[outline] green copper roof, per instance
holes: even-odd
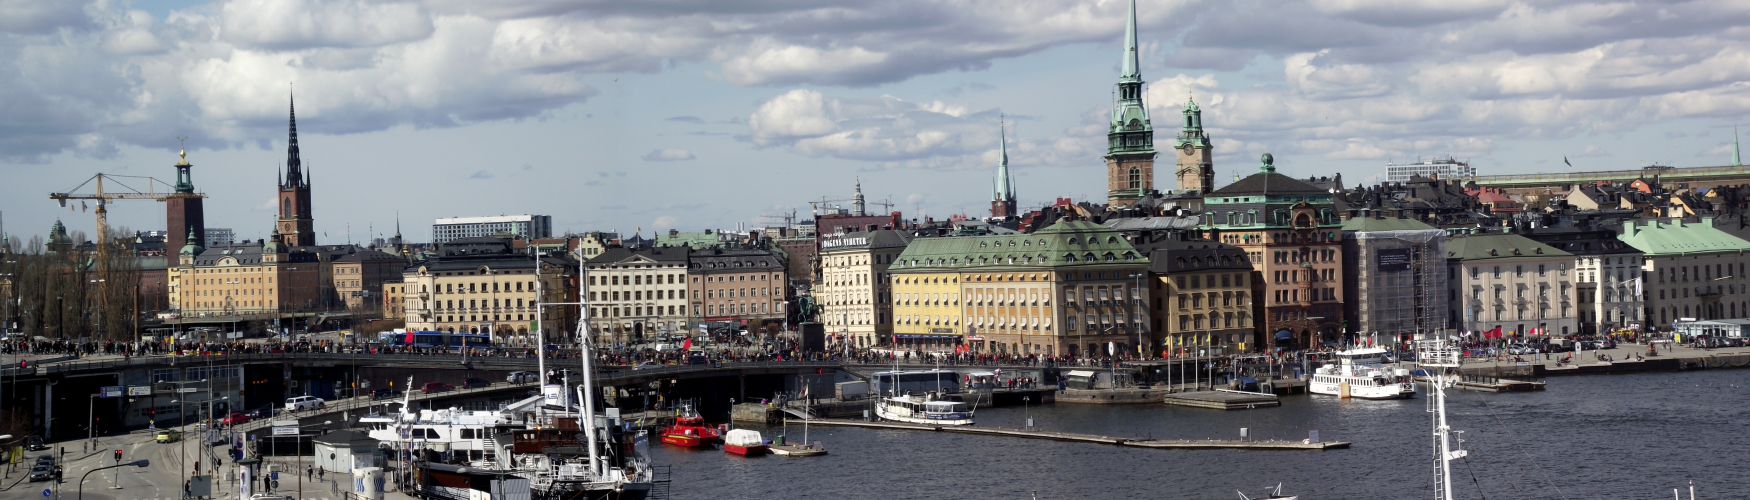
[[[1511,258],[1573,256],[1571,254],[1517,234],[1494,233],[1463,236],[1449,239],[1446,245],[1448,259],[1466,260],[1507,259]]]
[[[1700,253],[1741,252],[1750,250],[1750,243],[1714,227],[1713,218],[1705,218],[1700,222],[1654,221],[1644,225],[1637,225],[1632,221],[1625,222],[1624,229],[1618,236],[1619,240],[1641,251],[1649,257]]]
[[[1344,222],[1340,229],[1347,232],[1409,231],[1430,230],[1441,230],[1434,227],[1413,219],[1389,218],[1355,217]]]
[[[713,232],[678,232],[673,234],[658,234],[655,239],[655,246],[664,247],[687,247],[697,250],[717,247],[722,245],[720,234]]]
[[[1006,126],[1001,126],[999,133],[999,155],[1000,159],[994,183],[993,201],[1004,202],[1014,200],[1014,187],[1010,175],[1008,157],[1006,150]]]
[[[1064,221],[1031,234],[919,238],[912,241],[896,260],[890,270],[898,273],[949,270],[993,270],[1104,266],[1108,267],[1145,266],[1148,261],[1117,231],[1087,221]]]

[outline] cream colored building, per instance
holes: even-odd
[[[381,313],[384,318],[399,318],[404,321],[406,317],[405,313],[406,297],[405,292],[407,285],[401,282],[383,283],[382,303],[380,303]]]
[[[320,309],[323,271],[319,255],[304,248],[290,249],[278,243],[275,239],[259,243],[239,243],[205,248],[190,243],[179,252],[178,265],[169,269],[167,286],[171,308],[177,310],[186,318],[270,314],[313,311]]]
[[[606,345],[636,343],[666,332],[676,334],[687,333],[692,316],[688,310],[688,263],[689,249],[684,246],[645,249],[609,248],[585,263],[585,289],[590,307],[590,329],[596,336],[596,342]]]
[[[509,345],[533,345],[532,335],[539,303],[575,302],[575,262],[555,256],[540,256],[538,275],[535,257],[512,251],[510,240],[495,238],[470,238],[451,241],[443,246],[438,256],[406,271],[403,276],[406,326],[409,330],[491,334],[494,342]],[[576,308],[549,307],[543,313],[542,321],[549,332],[573,332]],[[566,343],[561,339],[548,338],[547,343]]]
[[[1446,245],[1449,271],[1449,320],[1460,330],[1482,335],[1499,327],[1502,338],[1578,334],[1578,318],[1579,312],[1572,269],[1576,263],[1573,255],[1517,234],[1471,234],[1450,239]]]
[[[888,278],[888,268],[904,250],[910,238],[907,234],[892,230],[879,230],[830,236],[821,240],[819,253],[821,277],[812,292],[821,308],[819,319],[828,335],[841,335],[857,347],[874,346],[893,334],[891,284]]]
[[[1653,220],[1641,225],[1627,220],[1617,238],[1645,254],[1641,272],[1643,282],[1635,282],[1641,288],[1647,329],[1670,330],[1675,322],[1688,318],[1706,320],[1750,317],[1750,274],[1745,267],[1750,258],[1750,243],[1716,227],[1713,217],[1702,217],[1699,222],[1676,219]]]

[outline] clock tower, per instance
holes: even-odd
[[[1109,145],[1108,154],[1104,156],[1108,169],[1108,201],[1111,208],[1134,206],[1141,199],[1153,193],[1153,165],[1156,154],[1153,144],[1153,129],[1143,97],[1144,80],[1140,77],[1135,0],[1131,0],[1125,36],[1125,51],[1108,133]]]
[[[1201,122],[1201,111],[1193,99],[1188,98],[1187,104],[1183,111],[1184,123],[1175,145],[1177,160],[1176,174],[1180,194],[1187,195],[1193,194],[1203,195],[1213,191],[1214,173],[1212,159],[1212,150],[1209,137],[1205,134]]]

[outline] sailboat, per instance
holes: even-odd
[[[775,455],[783,456],[806,457],[823,455],[827,454],[827,450],[820,444],[809,440],[808,424],[812,413],[812,408],[804,406],[803,419],[804,436],[800,444],[790,444],[774,445],[769,447],[770,452]],[[806,392],[804,392],[804,400],[806,400]],[[806,385],[803,391],[807,391]]]
[[[1260,497],[1256,500],[1298,500],[1298,495],[1284,495],[1281,493],[1282,487],[1282,483],[1278,483],[1272,491],[1263,497]],[[1241,500],[1255,500],[1241,492],[1236,491]]]

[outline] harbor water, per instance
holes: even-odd
[[[1164,406],[1060,406],[980,409],[976,417],[980,426],[1022,427],[1030,414],[1037,429],[1152,438],[1238,438],[1243,426],[1253,439],[1302,439],[1316,429],[1322,439],[1354,442],[1351,449],[1327,451],[1150,450],[1098,445],[910,431],[812,427],[810,437],[831,449],[828,456],[800,459],[731,457],[719,451],[685,451],[653,444],[654,462],[672,465],[675,499],[773,498],[895,499],[900,498],[1236,498],[1235,489],[1256,497],[1280,481],[1284,492],[1305,498],[1376,499],[1433,498],[1431,427],[1424,396],[1417,399],[1392,401],[1345,401],[1323,396],[1286,396],[1280,408],[1228,412]],[[1670,498],[1672,488],[1685,488],[1693,479],[1699,499],[1750,498],[1750,476],[1743,474],[1750,446],[1750,370],[1717,371],[1552,378],[1545,392],[1496,394],[1448,392],[1450,424],[1462,434],[1470,458],[1453,463],[1456,498]],[[800,425],[789,428],[792,439],[800,439]]]

